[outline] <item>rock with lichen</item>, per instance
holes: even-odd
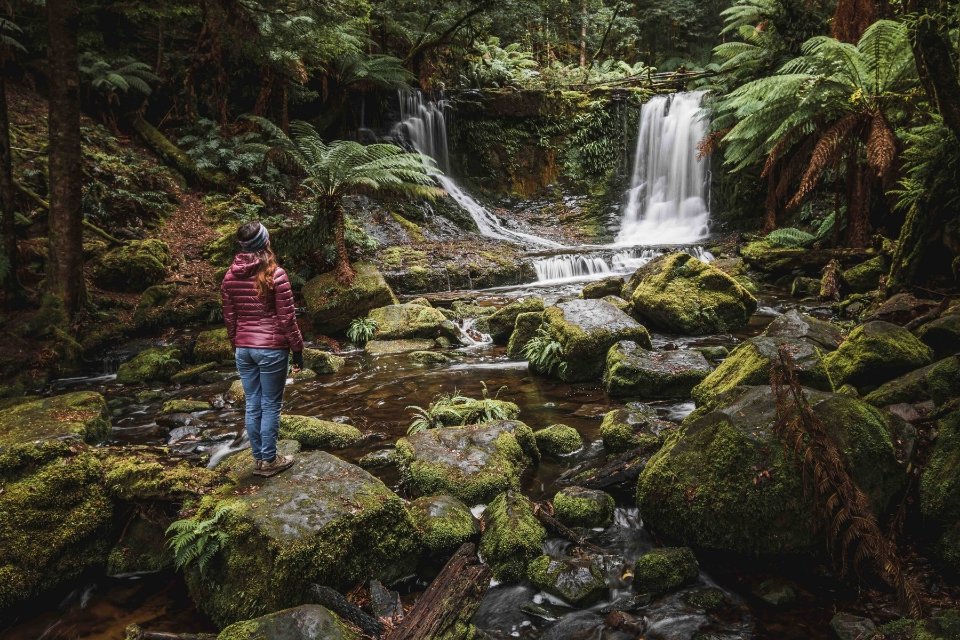
[[[610,396],[630,396],[638,398],[673,398],[687,396],[694,387],[710,374],[713,368],[698,350],[685,350],[654,351],[640,346],[631,341],[621,341],[610,348],[607,354],[604,375],[604,384]]]
[[[575,428],[561,424],[555,424],[536,431],[534,435],[538,448],[542,454],[556,457],[565,456],[575,453],[583,448],[583,442],[579,433]]]
[[[612,523],[615,505],[613,497],[603,491],[573,486],[564,488],[554,496],[553,503],[556,518],[564,524],[570,527],[584,527],[588,528],[605,527]]]
[[[352,425],[328,421],[309,416],[285,414],[280,416],[279,438],[298,441],[304,448],[329,449],[342,449],[355,445],[363,439],[363,435],[357,428]]]
[[[547,533],[534,514],[533,505],[528,498],[516,491],[508,491],[500,494],[491,501],[484,513],[484,527],[479,549],[480,555],[491,568],[494,578],[506,582],[518,582],[526,577],[528,563],[540,554]]]
[[[676,425],[659,418],[654,407],[638,402],[632,402],[621,408],[606,413],[600,427],[600,433],[606,450],[611,453],[618,453],[641,447],[649,453],[656,451],[662,444],[667,434],[676,429]]]
[[[389,305],[370,310],[368,318],[376,323],[378,340],[436,339],[443,337],[456,342],[459,338],[459,333],[453,323],[449,320],[438,310],[434,308],[415,304],[406,303]]]
[[[492,339],[499,344],[506,344],[515,328],[518,316],[523,313],[539,313],[544,311],[544,303],[542,298],[536,297],[529,297],[517,300],[502,307],[488,317],[488,324]]]
[[[345,363],[345,358],[327,351],[307,347],[303,349],[304,366],[309,369],[320,375],[336,373],[342,368]]]
[[[120,365],[117,372],[117,382],[124,384],[139,384],[152,381],[168,381],[180,370],[182,362],[182,353],[176,346],[166,346],[146,349]]]
[[[193,361],[197,363],[216,362],[230,362],[234,360],[234,349],[228,337],[227,328],[220,328],[201,332],[197,336],[193,352]]]
[[[478,536],[480,532],[479,524],[468,507],[461,500],[449,495],[439,495],[422,497],[412,501],[409,506],[411,516],[419,531],[423,545],[432,556],[445,556],[453,553],[464,543]]]
[[[596,602],[608,591],[602,571],[596,559],[589,557],[552,557],[545,554],[537,557],[529,563],[527,571],[528,578],[536,586],[576,607],[586,607]]]
[[[373,264],[358,261],[352,265],[357,275],[350,284],[345,285],[337,281],[335,272],[324,273],[308,281],[303,289],[303,295],[307,308],[307,313],[311,318],[317,331],[327,334],[341,334],[346,330],[352,320],[366,316],[370,310],[387,305],[396,304],[397,299],[382,275]]]
[[[163,281],[166,277],[167,269],[171,262],[170,250],[166,243],[157,239],[146,239],[144,240],[132,240],[117,248],[108,251],[93,265],[92,276],[95,283],[102,288],[113,291],[140,292]]]
[[[524,349],[529,342],[534,338],[542,323],[542,311],[535,311],[533,312],[524,312],[517,315],[513,332],[510,335],[507,345],[507,355],[512,359],[520,360],[524,358]]]
[[[699,565],[696,558],[691,549],[687,547],[664,547],[655,549],[645,554],[638,559],[635,568],[634,584],[639,590],[657,595],[671,591],[692,583],[696,581],[699,575]]]
[[[855,328],[837,350],[827,355],[824,361],[835,387],[850,383],[860,389],[874,387],[893,378],[931,363],[933,356],[932,350],[906,329],[892,323],[881,321],[872,321]]]
[[[309,638],[328,640],[359,640],[360,636],[334,613],[322,606],[314,604],[305,604],[299,606],[270,613],[257,618],[236,622],[226,627],[216,636],[216,640],[305,640]]]

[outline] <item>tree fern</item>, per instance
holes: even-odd
[[[774,246],[788,248],[799,248],[806,247],[812,244],[817,239],[814,235],[798,229],[789,227],[775,230],[768,234],[765,239],[768,243]]]

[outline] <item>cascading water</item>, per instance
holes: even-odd
[[[561,247],[559,243],[533,235],[506,228],[499,219],[463,190],[450,176],[450,168],[445,117],[443,100],[437,101],[427,100],[419,90],[399,92],[401,120],[395,127],[394,134],[407,140],[419,152],[433,159],[440,171],[433,176],[459,206],[468,212],[482,235],[511,242],[542,247]]]
[[[631,248],[608,253],[586,254],[563,254],[537,259],[533,264],[537,277],[537,285],[598,279],[608,275],[631,273],[655,258],[665,253],[669,249],[663,248]],[[712,254],[699,246],[676,247],[676,250],[685,252],[705,262],[715,259]]]
[[[634,160],[634,171],[624,207],[620,231],[616,239],[618,244],[641,245],[684,244],[702,241],[709,234],[709,184],[708,161],[698,157],[697,145],[707,134],[708,122],[700,106],[705,92],[699,91],[654,97],[642,107],[640,123]]]

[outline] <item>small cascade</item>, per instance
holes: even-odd
[[[650,245],[694,243],[705,239],[709,232],[709,183],[708,160],[699,157],[698,144],[707,135],[709,123],[701,108],[704,91],[655,96],[642,107],[631,184],[626,196],[620,231],[616,239],[618,244]]]
[[[479,331],[475,326],[476,322],[476,318],[465,318],[454,323],[459,331],[458,338],[463,345],[468,347],[492,344],[492,338],[489,334]]]
[[[536,261],[534,265],[538,281],[560,281],[604,275],[611,273],[611,268],[603,258],[598,256],[578,255],[567,254],[554,256]]]
[[[666,253],[670,249],[659,247],[640,247],[615,251],[606,255],[598,253],[590,254],[562,254],[539,259],[532,264],[538,276],[535,284],[554,283],[598,279],[608,275],[631,273],[655,258]],[[714,258],[711,253],[699,246],[681,247],[675,249],[689,254],[705,262],[711,262]]]
[[[433,159],[440,171],[433,176],[456,203],[470,215],[482,235],[515,243],[543,247],[561,247],[559,243],[533,235],[506,228],[497,217],[461,188],[450,175],[450,169],[444,100],[427,100],[419,90],[401,91],[399,95],[401,120],[394,128],[394,136],[409,142],[416,151]]]

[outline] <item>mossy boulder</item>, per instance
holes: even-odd
[[[332,640],[360,640],[360,635],[328,609],[316,604],[307,604],[268,614],[258,618],[237,622],[225,627],[215,640],[311,640],[315,639]]]
[[[217,624],[224,625],[303,603],[313,583],[342,588],[373,577],[386,581],[405,575],[417,561],[417,532],[402,500],[373,475],[324,451],[300,453],[292,468],[260,485],[259,489],[227,498],[227,503],[210,498],[196,518],[205,518],[216,505],[226,509],[218,527],[227,537],[221,549],[203,570],[193,567],[185,573],[191,597]]]
[[[356,427],[346,424],[328,421],[309,416],[281,414],[279,433],[280,438],[298,441],[305,448],[328,449],[342,449],[355,445],[363,439],[363,434]]]
[[[406,485],[417,495],[450,494],[470,505],[486,502],[505,490],[518,487],[520,476],[524,469],[540,458],[533,433],[527,425],[519,421],[505,420],[464,427],[449,427],[426,430],[398,440],[396,444],[397,462]]]
[[[566,381],[582,381],[600,378],[603,372],[607,353],[614,344],[624,340],[633,342],[645,348],[651,348],[650,336],[645,327],[629,316],[606,301],[590,299],[563,302],[544,310],[543,321],[550,334],[560,345],[564,366],[559,371],[559,376]]]
[[[727,332],[745,326],[757,307],[756,298],[732,277],[695,257],[685,253],[672,253],[657,258],[640,268],[627,287],[635,285],[629,295],[633,316],[651,328],[675,334],[696,335]]]
[[[594,559],[588,557],[566,558],[555,558],[548,555],[542,555],[529,562],[527,573],[528,577],[533,584],[547,592],[562,599],[574,607],[586,607],[596,602],[606,593],[607,589],[603,574]]]
[[[364,262],[357,262],[353,266],[357,276],[348,287],[339,283],[334,272],[325,273],[310,280],[302,289],[307,309],[317,331],[327,334],[342,334],[353,319],[366,316],[371,309],[397,303],[397,299],[381,274],[374,265]]]
[[[569,527],[584,527],[588,528],[605,527],[612,523],[615,504],[612,496],[602,491],[573,486],[562,489],[554,496],[553,503],[556,518]]]
[[[932,349],[937,357],[942,357],[960,352],[960,309],[955,309],[936,319],[922,325],[914,332],[921,341]]]
[[[606,450],[611,453],[618,453],[641,447],[650,453],[656,451],[662,444],[666,435],[675,430],[676,425],[660,419],[653,408],[643,403],[633,402],[622,408],[610,411],[604,417],[600,427],[600,433]]]
[[[960,536],[957,535],[960,524],[960,476],[957,472],[960,467],[960,410],[955,410],[937,421],[938,432],[929,460],[922,474],[920,483],[921,513],[935,531],[945,531],[938,545],[941,557],[946,560],[953,571],[960,571]]]
[[[822,390],[830,390],[830,384],[819,348],[810,342],[800,339],[759,336],[750,339],[737,346],[721,364],[692,390],[692,396],[699,406],[710,406],[717,398],[739,386],[769,384],[771,367],[779,361],[779,351],[781,347],[787,347],[795,365],[798,378],[803,385]]]
[[[888,273],[888,265],[885,256],[878,255],[852,267],[842,272],[842,277],[851,292],[858,293],[864,293],[877,289],[880,283],[881,278]]]
[[[130,360],[121,364],[117,372],[117,382],[124,384],[139,384],[152,381],[169,381],[172,377],[181,367],[182,352],[174,346],[150,348],[140,352]]]
[[[712,411],[691,413],[679,431],[672,435],[641,472],[637,490],[638,503],[647,525],[666,537],[698,548],[760,556],[816,552],[823,544],[812,532],[813,509],[792,453],[788,453],[774,429],[778,409],[768,386],[758,386],[731,393],[724,403]],[[813,411],[840,445],[857,484],[866,494],[878,513],[886,508],[891,497],[902,487],[905,473],[897,461],[886,414],[859,399],[807,389],[805,393]]]
[[[960,610],[954,609],[946,609],[934,613],[926,620],[902,619],[882,625],[874,636],[870,636],[869,640],[955,640],[960,637]]]
[[[821,284],[820,279],[804,276],[798,276],[791,282],[790,292],[791,296],[797,298],[815,298],[819,296]]]
[[[201,332],[197,336],[193,352],[193,360],[198,363],[215,362],[230,362],[234,360],[234,350],[227,333],[226,327]]]
[[[18,465],[20,456],[27,455],[42,442],[72,439],[96,444],[108,438],[112,430],[106,401],[101,394],[91,391],[81,391],[43,398],[31,399],[17,403],[0,410],[0,474],[8,466],[13,467]]]
[[[529,341],[533,339],[542,323],[542,312],[524,312],[517,315],[514,329],[509,338],[507,346],[507,354],[510,359],[520,360],[524,358],[524,349]]]
[[[218,363],[214,362],[206,362],[206,363],[195,365],[181,370],[171,376],[171,381],[177,384],[182,384],[195,382],[204,378],[204,374],[210,374],[218,367]]]
[[[861,390],[865,387],[874,387],[900,375],[931,363],[933,356],[933,351],[906,329],[892,323],[881,321],[872,321],[855,328],[837,350],[826,356],[825,363],[835,385],[852,384]]]
[[[693,551],[687,547],[666,547],[655,549],[645,554],[638,559],[635,568],[634,584],[641,591],[657,595],[669,592],[690,584],[696,581],[699,575],[699,565]]]
[[[925,367],[918,369],[887,382],[863,397],[866,401],[876,406],[885,406],[904,402],[913,403],[929,400],[939,406],[960,395],[960,355],[955,355],[943,359]]]
[[[529,297],[515,301],[504,306],[488,317],[488,324],[492,339],[499,344],[506,344],[516,325],[517,318],[521,313],[540,312],[544,311],[544,303],[542,298],[536,297]]]
[[[630,396],[644,398],[672,398],[685,396],[714,369],[699,351],[689,350],[653,351],[642,347],[631,341],[621,341],[610,348],[607,354],[604,376],[604,384],[610,396]]]
[[[392,355],[403,353],[428,350],[436,346],[435,341],[426,339],[405,339],[403,340],[372,340],[366,343],[364,347],[365,352],[373,356],[379,356]]]
[[[417,363],[422,365],[445,364],[450,363],[453,359],[452,357],[444,353],[437,351],[414,351],[409,354],[410,359]]]
[[[575,428],[561,424],[555,424],[534,432],[534,436],[539,450],[542,454],[557,457],[573,454],[583,448],[583,441],[579,433]]]
[[[327,351],[311,348],[304,348],[303,352],[304,366],[309,369],[320,375],[336,373],[345,365],[345,359],[341,356],[336,355]]]
[[[491,501],[484,513],[484,530],[479,547],[480,554],[490,567],[494,578],[504,582],[518,582],[526,577],[528,563],[540,554],[547,533],[534,514],[533,505],[526,497],[516,491],[506,491]]]
[[[789,273],[803,266],[809,250],[801,248],[789,248],[773,246],[765,240],[757,240],[740,247],[740,253],[745,263],[756,270],[766,273],[773,274]]]
[[[138,514],[125,527],[121,538],[110,551],[107,560],[107,575],[113,577],[124,577],[158,572],[173,566],[173,554],[167,542],[165,525]]]
[[[6,476],[0,496],[0,520],[4,523],[0,530],[0,613],[10,611],[13,607],[75,580],[86,571],[105,564],[110,545],[110,532],[113,522],[113,504],[101,485],[103,467],[95,455],[81,445],[80,453],[74,455],[66,452],[40,464],[21,469],[21,473]]]
[[[225,399],[229,402],[235,404],[243,404],[245,401],[245,393],[242,382],[240,379],[232,381],[225,395]]]
[[[125,446],[103,450],[100,457],[103,465],[103,484],[111,499],[128,502],[181,501],[191,500],[208,493],[225,482],[224,476],[217,471],[172,458],[164,449]]]
[[[767,326],[762,335],[777,338],[788,338],[809,341],[824,351],[834,351],[842,341],[842,335],[840,329],[835,325],[827,321],[821,320],[793,309],[783,314],[778,316]]]
[[[464,543],[478,536],[480,532],[479,524],[468,507],[463,502],[452,496],[446,495],[420,497],[411,502],[409,508],[412,518],[420,533],[423,546],[433,557],[450,555]]]
[[[163,281],[166,277],[167,269],[171,261],[169,248],[165,242],[157,239],[147,239],[145,240],[132,240],[120,247],[111,250],[102,256],[98,262],[94,264],[92,273],[94,281],[100,288],[115,291],[140,292]]]
[[[189,413],[210,410],[211,406],[209,401],[189,399],[175,399],[164,402],[162,406],[161,413],[169,414],[172,413]]]
[[[393,340],[423,338],[432,339],[443,337],[452,340],[458,340],[458,332],[452,322],[448,320],[438,309],[409,303],[405,304],[395,304],[372,309],[367,316],[377,324],[377,339],[382,340]]]
[[[619,296],[623,286],[624,282],[622,277],[616,276],[588,283],[581,290],[580,297],[586,299],[601,299],[611,295]]]

